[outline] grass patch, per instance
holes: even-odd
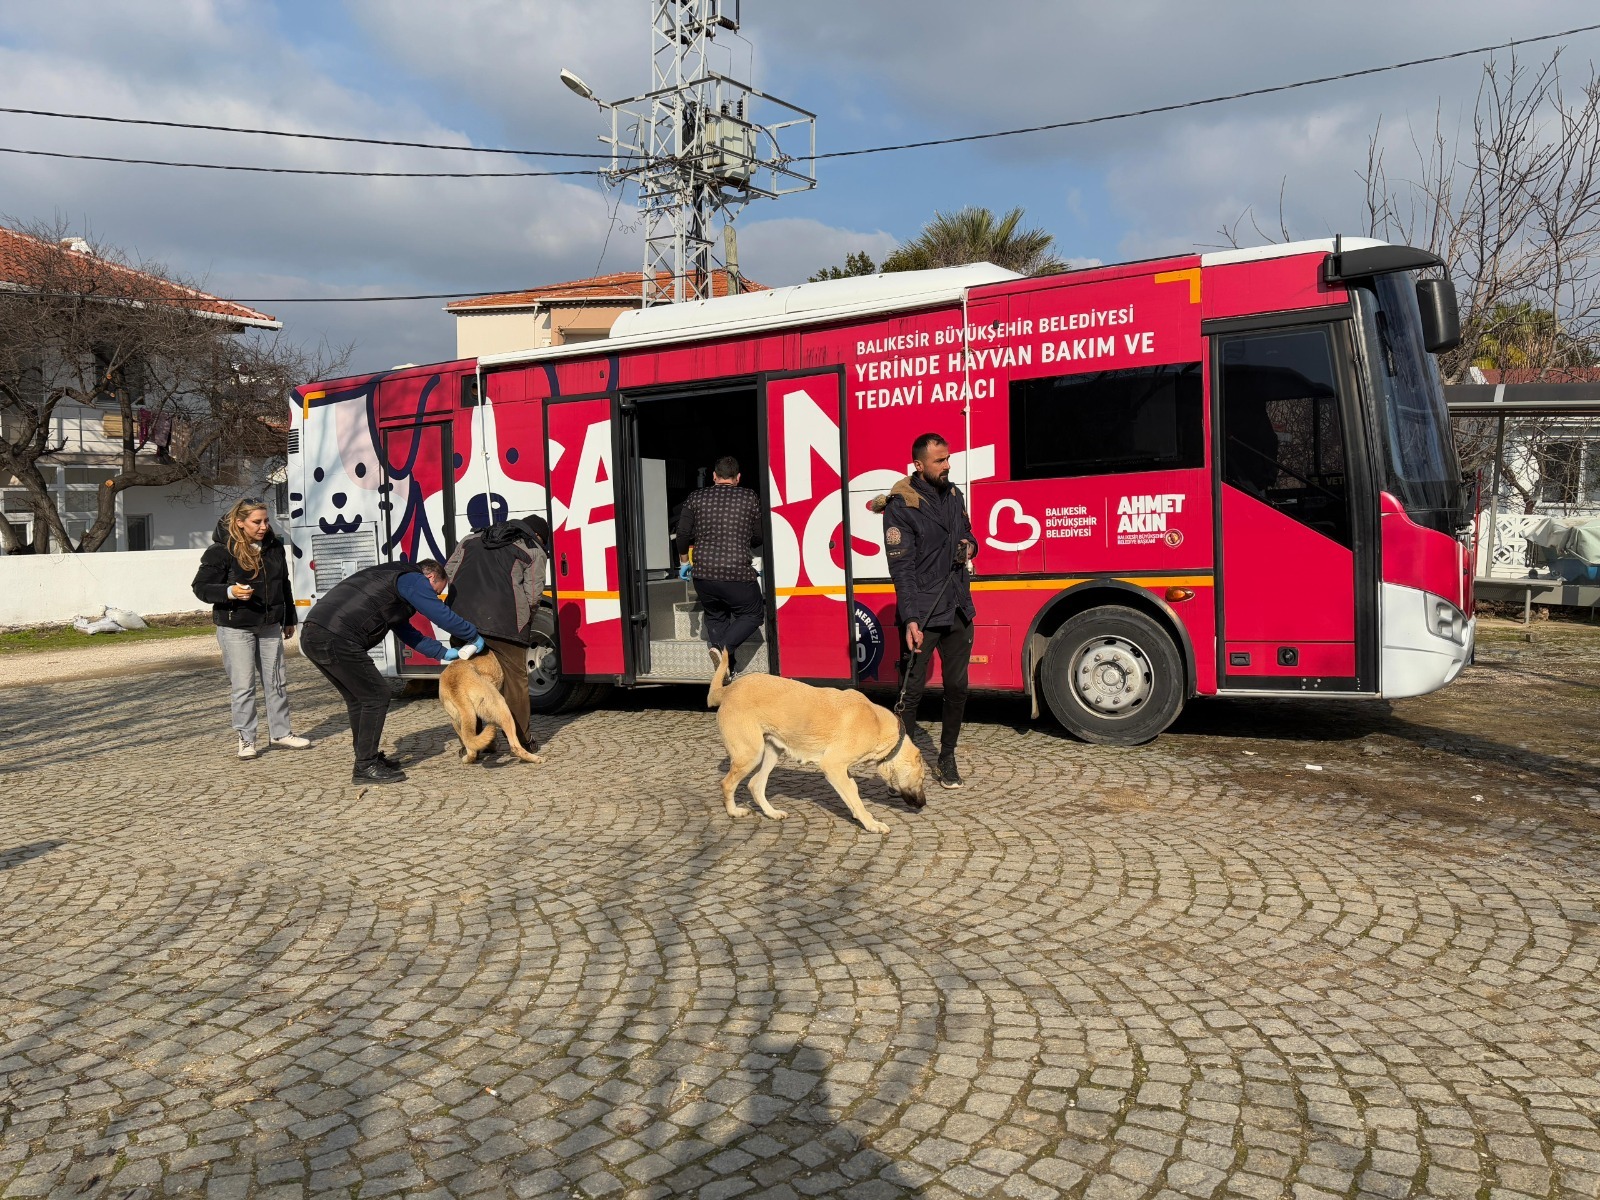
[[[38,651],[49,651],[103,647],[108,644],[155,641],[212,634],[215,628],[209,613],[198,613],[158,619],[147,628],[114,634],[84,635],[71,626],[52,626],[0,633],[0,656]]]

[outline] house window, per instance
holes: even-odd
[[[1012,462],[1011,475],[1014,480],[1087,476],[1199,467],[1204,465],[1202,374],[1199,362],[1015,381],[1011,385],[1010,403]]]
[[[152,537],[152,516],[148,514],[133,515],[126,515],[127,547],[128,551],[145,551],[151,549]]]
[[[1540,476],[1540,501],[1547,504],[1565,505],[1578,502],[1584,445],[1577,441],[1551,441],[1538,448],[1536,453]]]

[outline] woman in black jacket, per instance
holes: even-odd
[[[213,617],[231,690],[232,721],[238,737],[237,757],[250,760],[257,756],[256,678],[259,673],[265,696],[271,745],[302,750],[312,745],[309,739],[293,735],[285,681],[284,640],[293,637],[297,618],[283,542],[271,530],[266,505],[248,497],[235,503],[217,525],[213,544],[205,550],[191,588],[198,599],[213,605]]]

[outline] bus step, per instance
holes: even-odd
[[[698,638],[680,639],[652,640],[650,644],[651,665],[648,678],[655,680],[709,681],[714,671],[705,643]],[[765,642],[758,637],[743,644],[736,653],[736,666],[739,673],[768,673],[767,652]]]

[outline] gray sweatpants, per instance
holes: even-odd
[[[247,743],[255,744],[257,729],[256,679],[259,675],[265,695],[270,737],[275,739],[291,735],[292,727],[286,688],[282,628],[278,623],[250,628],[216,627],[217,638],[222,650],[224,667],[229,680],[233,727]]]

